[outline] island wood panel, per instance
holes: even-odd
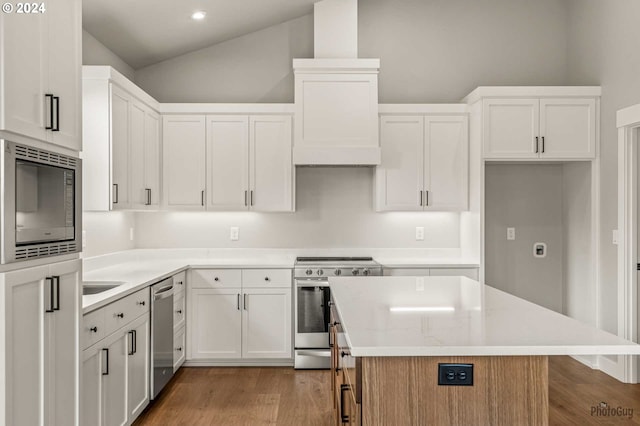
[[[549,412],[548,389],[548,360],[546,356],[497,357],[363,357],[362,362],[362,426],[395,424],[423,426],[428,425],[530,425],[535,426],[548,425]],[[474,363],[474,386],[438,386],[438,363]]]

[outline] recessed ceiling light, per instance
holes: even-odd
[[[203,20],[206,16],[206,12],[202,11],[195,11],[191,16],[192,19],[195,20]]]

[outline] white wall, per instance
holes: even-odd
[[[459,213],[374,213],[373,208],[373,168],[333,168],[311,167],[297,169],[296,192],[298,210],[294,213],[275,213],[265,214],[246,212],[241,213],[213,212],[190,213],[186,212],[136,213],[136,246],[142,248],[176,247],[249,248],[460,248]],[[240,241],[229,241],[229,230],[231,226],[240,226]],[[415,226],[425,226],[425,241],[415,241]]]
[[[600,260],[600,292],[599,296],[600,326],[610,332],[617,333],[617,247],[612,244],[611,233],[617,226],[617,136],[615,116],[617,110],[640,102],[640,51],[638,43],[640,39],[640,26],[637,21],[640,14],[640,3],[636,0],[569,0],[568,39],[570,48],[568,52],[569,83],[577,85],[601,85],[603,90],[601,101],[601,183],[600,207],[601,211]]]
[[[384,103],[400,102],[457,102],[479,85],[565,85],[567,68],[566,5],[565,0],[428,0],[405,0],[398,2],[383,0],[363,0],[359,2],[358,33],[359,57],[381,57],[379,84],[380,101]],[[313,57],[313,16],[303,17],[153,65],[136,71],[136,83],[161,102],[293,102],[292,57]]]
[[[293,80],[292,59],[299,57],[313,57],[313,16],[309,14],[299,18],[174,58],[140,69],[136,71],[136,83],[160,102],[293,102]]]
[[[129,229],[135,227],[135,213],[131,212],[83,212],[83,230],[86,236],[86,246],[83,250],[83,257],[89,257],[119,251],[126,250],[134,248],[134,241],[130,240]]]
[[[489,285],[559,312],[563,310],[563,271],[564,257],[563,220],[563,172],[561,164],[535,165],[516,164],[504,165],[486,165],[485,181],[485,283]],[[537,242],[547,243],[548,252],[546,258],[534,258],[533,253],[533,245]],[[516,239],[510,242],[506,239],[506,227],[515,227]]]
[[[135,76],[135,72],[133,68],[89,33],[83,29],[82,41],[83,45],[82,60],[83,65],[110,65],[132,81],[134,81]]]

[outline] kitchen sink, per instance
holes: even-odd
[[[115,288],[125,283],[121,281],[86,281],[88,282],[83,282],[82,286],[83,290],[83,295],[91,295],[98,294],[105,291]]]

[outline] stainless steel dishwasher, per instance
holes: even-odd
[[[173,376],[173,292],[173,278],[168,278],[151,286],[151,345],[152,349],[151,358],[151,399],[155,399],[159,393],[170,380]]]

